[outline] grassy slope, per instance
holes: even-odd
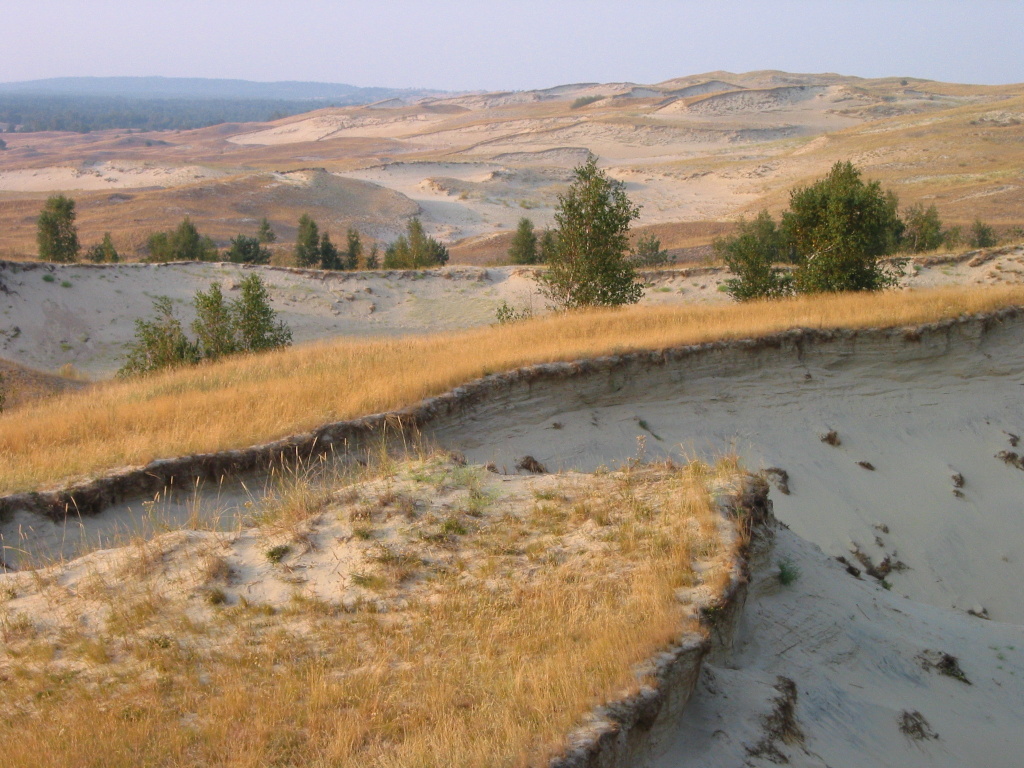
[[[753,337],[795,327],[823,328],[901,326],[1024,303],[1024,287],[1008,287],[852,295],[830,295],[714,307],[634,308],[553,316],[519,324],[428,336],[364,341],[342,340],[293,348],[257,357],[244,357],[130,381],[116,381],[0,416],[0,491],[26,490],[123,465],[143,464],[155,458],[242,447],[303,431],[321,424],[407,406],[484,375],[536,363],[571,360],[639,349],[656,349],[716,340]]]

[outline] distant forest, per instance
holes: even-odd
[[[9,132],[66,131],[85,133],[92,131],[117,128],[147,131],[202,128],[222,123],[267,121],[327,107],[351,105],[351,100],[340,99],[335,102],[320,100],[299,101],[287,100],[187,98],[157,99],[120,97],[44,95],[34,94],[0,94],[0,128]]]

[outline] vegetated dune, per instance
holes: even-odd
[[[707,647],[699,616],[720,606],[736,581],[745,525],[739,516],[746,480],[734,465],[640,466],[598,476],[506,477],[441,456],[408,463],[385,463],[354,478],[290,478],[250,506],[246,523],[231,531],[180,530],[27,572],[1,574],[0,667],[11,676],[5,689],[7,713],[0,724],[6,766],[54,768],[78,762],[83,754],[102,756],[104,766],[213,764],[261,765],[466,766],[546,764],[595,727],[594,707],[637,695],[642,687],[634,669],[645,664],[653,673],[668,647],[680,657],[689,689],[660,696],[685,700]]]
[[[870,762],[883,766],[1013,765],[1021,745],[1023,652],[1019,644],[1021,613],[1015,590],[1023,578],[1020,441],[1024,428],[1024,317],[1019,309],[992,316],[949,320],[911,331],[864,329],[884,318],[897,327],[951,316],[1020,299],[1019,289],[976,292],[954,291],[842,297],[769,305],[787,312],[772,320],[765,306],[724,307],[704,314],[693,338],[743,338],[744,321],[764,329],[807,327],[758,341],[714,343],[699,348],[566,366],[564,375],[533,377],[492,389],[474,405],[428,424],[428,436],[441,445],[513,473],[526,453],[552,470],[613,466],[644,458],[713,456],[736,450],[742,463],[772,480],[776,514],[791,530],[780,530],[777,549],[753,565],[753,586],[732,654],[722,653],[706,668],[694,699],[674,731],[662,731],[636,765],[730,765],[739,760],[813,766]],[[489,331],[491,345],[529,349],[542,360],[549,355],[537,345],[552,336],[553,322],[573,337],[563,319]],[[181,392],[192,406],[189,418],[209,426],[200,389],[218,385],[209,370],[156,378],[156,388]],[[604,350],[635,348],[643,333],[625,325],[630,341],[613,342],[610,330],[631,312],[586,317],[586,337],[605,338]],[[681,322],[675,318],[651,346],[669,345]],[[237,361],[215,374],[241,384]],[[449,362],[463,356],[455,338],[443,350]],[[273,366],[262,366],[259,386],[266,393]],[[584,338],[577,356],[601,354]],[[395,345],[408,366],[417,352]]]
[[[31,401],[70,391],[76,391],[88,386],[88,382],[75,378],[47,373],[4,359],[0,357],[0,388],[5,394],[4,408],[10,409]]]
[[[258,271],[269,289],[273,308],[292,329],[296,343],[343,336],[420,334],[482,326],[495,322],[495,312],[502,302],[543,315],[549,303],[540,295],[534,267],[469,268],[455,267],[422,271],[331,272],[213,263],[178,264],[60,265],[0,261],[0,355],[31,367],[54,371],[68,364],[91,376],[111,376],[121,365],[137,321],[151,316],[153,296],[170,296],[186,328],[195,317],[191,302],[195,292],[217,282],[230,298],[244,276]],[[709,248],[693,249],[693,244],[729,231],[726,223],[654,225],[640,231],[657,236],[681,258],[693,258],[692,269],[643,271],[647,291],[641,305],[659,307],[731,303],[720,287],[730,274],[722,268],[705,266]],[[1020,246],[916,258],[902,283],[907,289],[956,285],[1014,285],[1024,281],[1024,249]],[[502,234],[470,241],[452,251],[464,262],[485,261],[494,249],[507,254],[510,235]],[[277,182],[289,194],[315,196],[319,192],[302,186],[306,174],[293,174],[297,180]]]
[[[1022,115],[1020,86],[968,86],[905,78],[867,79],[828,74],[714,72],[648,85],[631,83],[575,84],[522,93],[473,94],[387,108],[371,106],[321,110],[264,124],[225,125],[192,131],[132,134],[102,130],[91,134],[7,134],[8,149],[0,154],[0,254],[25,259],[35,253],[34,218],[46,193],[70,190],[79,201],[79,225],[88,243],[111,231],[117,246],[134,257],[142,256],[147,234],[174,226],[185,212],[221,243],[238,233],[252,234],[264,214],[290,240],[304,200],[276,201],[253,189],[266,174],[316,168],[364,180],[413,199],[429,233],[449,243],[514,229],[518,217],[528,215],[540,226],[549,223],[565,172],[593,154],[642,207],[640,225],[721,220],[784,206],[789,188],[818,179],[838,160],[849,160],[899,193],[903,205],[935,203],[946,224],[969,225],[977,216],[1005,230],[1019,224],[1024,188],[1020,183]],[[346,215],[349,205],[336,204],[333,213],[317,209],[334,224],[367,226],[374,237],[389,240],[399,235],[405,214],[392,216],[385,202],[376,216]],[[531,170],[512,182],[456,191],[425,188],[438,175],[460,179],[513,170]],[[251,177],[241,212],[226,206],[219,197],[242,177]],[[353,189],[370,209],[381,201],[381,189],[367,186]],[[437,164],[460,167],[449,173],[437,173]]]

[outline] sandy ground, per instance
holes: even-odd
[[[781,523],[777,551],[755,570],[754,585],[735,655],[707,667],[696,698],[677,727],[637,766],[763,766],[783,761],[802,766],[1015,766],[1024,743],[1024,646],[1019,585],[1024,582],[1024,473],[997,455],[1016,450],[1024,431],[1024,324],[1014,320],[981,337],[968,331],[920,344],[874,339],[743,353],[730,351],[603,382],[538,385],[510,406],[488,407],[435,430],[429,437],[474,461],[512,470],[518,458],[529,453],[553,470],[584,470],[617,465],[642,452],[648,457],[714,456],[734,449],[748,468],[785,470],[787,494],[776,472],[772,497]],[[408,274],[310,276],[265,269],[275,302],[302,340],[345,333],[401,333],[487,322],[499,298],[530,295],[528,270],[453,268],[415,278]],[[84,366],[108,371],[118,346],[130,335],[132,314],[144,315],[150,294],[172,290],[184,314],[186,297],[216,278],[229,288],[242,273],[235,265],[38,268],[1,273],[4,323],[25,326],[15,337],[6,325],[7,348],[38,349],[26,340],[80,328],[91,337],[77,346]],[[84,543],[102,545],[159,532],[197,515],[230,530],[262,491],[259,482],[205,490],[195,499],[129,503],[64,527],[28,514],[16,516],[1,527],[5,546],[37,545],[70,556]],[[1020,280],[1024,250],[1006,249],[912,271],[911,286]],[[714,276],[654,276],[646,301],[724,300]],[[789,741],[769,737],[778,727],[784,678],[795,686]],[[932,663],[944,653],[955,657],[971,685],[941,674]],[[800,573],[791,586],[778,583],[780,561]],[[893,568],[882,582],[866,572],[887,562]],[[900,732],[900,722],[910,723],[918,737]],[[839,556],[861,572],[851,576]],[[836,446],[821,440],[835,430]]]
[[[0,262],[0,357],[51,372],[67,365],[93,377],[108,377],[121,366],[126,344],[134,337],[134,320],[151,317],[153,296],[169,295],[186,327],[193,320],[191,297],[216,281],[230,298],[248,269],[225,263],[174,265],[50,265]],[[486,268],[451,267],[425,272],[367,272],[345,273],[302,272],[258,267],[270,290],[273,307],[293,331],[295,343],[340,336],[392,335],[453,330],[495,322],[495,311],[503,300],[514,307],[545,311],[547,302],[539,295],[532,269],[516,267]],[[919,265],[908,270],[904,285],[911,288],[956,284],[994,284],[1024,280],[1024,248],[1016,246],[950,264]],[[643,304],[720,303],[731,301],[719,288],[727,272],[699,270],[693,273],[667,270],[644,275],[648,284]]]
[[[120,188],[167,188],[214,179],[225,174],[198,165],[172,166],[144,162],[119,161],[86,164],[76,167],[57,167],[5,170],[0,171],[0,192],[89,191]]]

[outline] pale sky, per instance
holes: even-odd
[[[688,0],[509,0],[371,1],[288,0],[0,0],[0,82],[67,76],[166,76],[343,82],[361,86],[422,87],[456,90],[530,89],[583,81],[628,81],[648,83],[719,69],[737,72],[765,69],[875,76],[909,76],[957,82],[993,84],[1024,82],[1024,0],[748,0],[692,2]]]

